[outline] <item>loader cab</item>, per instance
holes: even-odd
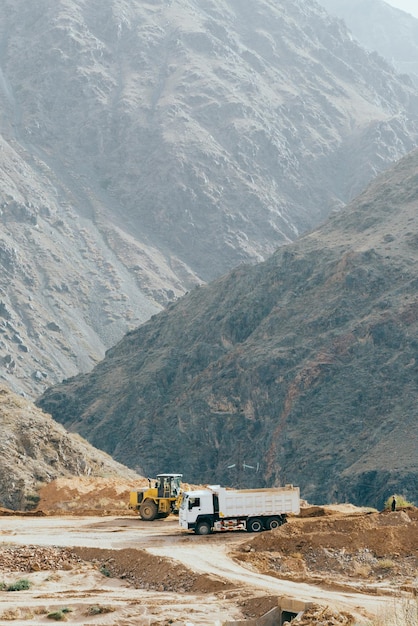
[[[160,498],[176,498],[180,494],[181,488],[181,484],[182,474],[159,474],[156,478],[156,486],[159,499]]]

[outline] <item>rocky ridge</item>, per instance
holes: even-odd
[[[187,481],[255,486],[293,483],[301,486],[302,497],[314,502],[348,501],[380,508],[390,493],[403,493],[414,501],[418,471],[416,452],[417,432],[416,384],[418,317],[416,289],[417,244],[418,152],[414,152],[377,180],[344,211],[330,218],[321,228],[278,250],[268,261],[253,267],[241,267],[209,285],[195,290],[125,337],[89,375],[74,377],[45,392],[38,404],[64,424],[127,465],[139,465],[141,474],[154,473],[162,463],[184,474]]]
[[[418,20],[407,12],[400,10],[381,0],[319,0],[320,4],[326,8],[330,13],[343,19],[355,37],[366,49],[376,51],[402,73],[418,76],[418,64],[417,60],[418,46]]]
[[[263,260],[279,246],[298,237],[359,192],[370,179],[418,144],[418,92],[410,79],[398,76],[386,62],[358,46],[342,24],[317,5],[303,1],[206,0],[197,4],[192,0],[142,2],[57,0],[3,0],[0,9],[0,101],[3,109],[0,121],[0,376],[16,391],[34,396],[61,379],[91,369],[122,336],[197,284],[213,279],[241,263]]]
[[[7,509],[24,511],[35,509],[39,502],[43,486],[49,485],[49,493],[56,478],[79,476],[78,492],[83,484],[83,477],[90,479],[90,490],[95,490],[94,494],[90,496],[88,508],[96,508],[98,497],[102,508],[106,506],[105,491],[112,491],[112,508],[117,499],[116,495],[122,484],[125,494],[119,497],[123,508],[127,509],[129,486],[138,485],[144,480],[133,471],[116,462],[108,454],[95,449],[78,435],[69,433],[59,424],[28,401],[11,392],[6,387],[0,386],[0,505]],[[79,505],[74,491],[72,495],[67,493],[68,500],[65,504],[71,508]],[[60,505],[56,503],[55,508],[60,509]]]

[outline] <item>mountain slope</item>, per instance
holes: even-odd
[[[392,6],[382,0],[319,0],[320,4],[326,8],[331,14],[342,18],[359,42],[367,49],[376,51],[396,67],[399,72],[418,75],[418,20],[411,15]]]
[[[5,387],[0,386],[0,476],[0,506],[15,510],[34,509],[39,499],[39,490],[55,479],[69,477],[107,477],[110,484],[114,478],[131,480],[140,478],[135,472],[116,462],[102,451],[96,450],[79,436],[67,433],[64,428],[29,402],[14,394]]]
[[[231,483],[250,486],[294,483],[301,486],[302,496],[314,502],[346,501],[379,506],[391,492],[405,493],[414,500],[418,473],[416,449],[418,439],[417,398],[418,301],[417,296],[418,227],[416,207],[418,196],[418,152],[414,152],[377,180],[344,211],[328,220],[321,228],[278,250],[268,261],[253,267],[242,267],[207,286],[198,288],[128,335],[112,349],[90,375],[76,377],[48,390],[38,403],[68,427],[130,466],[137,464],[145,475],[166,463],[194,482]]]
[[[0,100],[2,105],[0,150],[0,354],[1,376],[13,389],[33,395],[65,377],[88,370],[128,331],[197,284],[213,279],[241,263],[263,260],[280,245],[295,239],[359,192],[375,174],[418,145],[418,92],[408,77],[399,77],[383,60],[357,46],[340,22],[330,18],[318,5],[294,0],[210,0],[198,3],[193,0],[113,1],[85,0],[4,0],[0,7]]]

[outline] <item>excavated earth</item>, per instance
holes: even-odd
[[[260,534],[234,554],[235,558],[250,565],[265,574],[294,581],[315,583],[334,589],[357,589],[378,594],[394,587],[400,590],[408,590],[416,595],[418,591],[418,508],[407,508],[402,511],[374,513],[337,513],[315,518],[296,518],[276,531]]]
[[[253,535],[237,532],[200,537],[181,530],[174,516],[151,523],[143,522],[126,507],[122,509],[121,488],[113,479],[105,492],[101,481],[74,478],[56,481],[43,488],[37,511],[22,513],[0,509],[0,623],[45,624],[55,620],[78,624],[148,625],[153,624],[227,624],[242,620],[252,624],[279,603],[279,597],[285,595],[310,602],[309,608],[293,623],[297,626],[318,625],[390,624],[385,620],[398,603],[416,603],[418,592],[418,509],[413,507],[394,512],[371,512],[348,505],[302,508],[302,514],[276,530]],[[30,581],[29,589],[9,591],[9,586],[23,580]]]

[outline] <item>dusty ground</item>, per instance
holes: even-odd
[[[20,591],[0,590],[0,624],[50,624],[53,619],[82,625],[220,624],[234,620],[258,617],[277,604],[279,597],[285,595],[312,602],[314,606],[299,624],[335,625],[363,623],[377,615],[386,615],[400,596],[411,597],[418,589],[418,509],[412,509],[391,513],[368,513],[351,506],[304,509],[305,517],[294,518],[278,530],[254,535],[238,532],[201,537],[180,530],[175,516],[149,523],[128,514],[126,494],[121,495],[120,486],[109,482],[106,489],[99,480],[94,491],[82,480],[74,479],[67,483],[54,484],[44,491],[40,505],[50,512],[44,516],[0,515],[0,582],[6,588],[23,578],[31,582],[30,589]],[[119,510],[125,514],[97,516],[100,501],[104,511]]]

